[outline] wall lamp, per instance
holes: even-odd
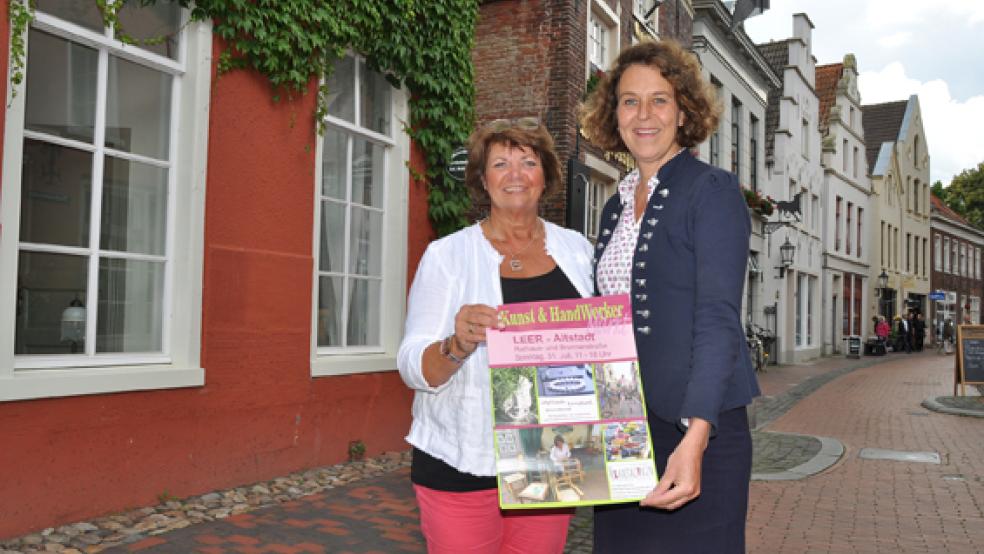
[[[778,278],[784,278],[786,270],[792,265],[795,253],[795,246],[790,242],[788,237],[786,237],[785,242],[780,247],[780,259],[781,265],[775,268],[779,270]]]

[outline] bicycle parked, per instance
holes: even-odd
[[[769,353],[771,346],[775,339],[774,334],[768,330],[751,323],[746,326],[746,339],[752,364],[756,372],[763,372],[767,371]]]

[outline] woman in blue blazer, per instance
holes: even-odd
[[[637,168],[626,176],[602,212],[595,262],[595,285],[600,294],[630,293],[633,309],[633,323],[660,483],[638,506],[598,507],[595,512],[595,552],[743,552],[752,448],[745,406],[760,393],[745,345],[740,313],[750,234],[749,215],[735,175],[697,160],[689,150],[705,140],[717,126],[720,109],[695,57],[672,41],[646,42],[625,49],[588,99],[582,113],[582,127],[593,143],[609,151],[629,152]]]

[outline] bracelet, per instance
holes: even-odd
[[[468,356],[461,357],[455,356],[451,350],[451,343],[454,338],[454,334],[447,337],[440,342],[439,351],[441,355],[458,365],[462,364]]]

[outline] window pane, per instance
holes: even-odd
[[[350,282],[349,312],[347,334],[347,346],[365,346],[378,345],[380,341],[380,328],[379,324],[381,289],[379,280],[353,279]]]
[[[346,57],[337,62],[326,84],[328,91],[328,114],[350,122],[355,122],[355,107],[354,103],[355,97],[354,85],[355,81],[355,73],[354,58]]]
[[[167,170],[141,163],[106,156],[101,221],[100,245],[101,249],[139,253],[163,255],[165,250],[165,241],[167,202]]]
[[[346,200],[346,190],[348,179],[348,162],[347,135],[333,128],[328,127],[325,131],[322,166],[322,195],[341,200]]]
[[[341,318],[343,281],[341,277],[319,277],[319,286],[317,331],[318,335],[318,346],[341,346],[341,334],[342,322]]]
[[[100,260],[99,273],[96,351],[101,352],[158,352],[162,350],[162,340],[164,263],[104,258]]]
[[[151,40],[157,44],[139,45],[138,47],[173,59],[177,59],[177,36],[180,31],[180,5],[175,2],[160,2],[144,7],[140,3],[131,1],[123,5],[119,13],[119,18],[123,31],[138,40]]]
[[[323,201],[321,217],[321,238],[319,267],[321,271],[340,272],[344,271],[345,204],[329,201]]]
[[[353,144],[352,183],[352,191],[351,202],[381,208],[383,204],[384,162],[384,147],[356,137]]]
[[[96,51],[33,29],[29,33],[27,73],[25,128],[31,130],[92,143],[95,117],[96,90],[98,55]]]
[[[164,160],[168,159],[170,126],[171,86],[172,80],[171,76],[110,55],[105,146],[120,150]]]
[[[84,351],[85,329],[85,313],[87,282],[87,257],[29,252],[20,252],[18,260],[18,279],[16,303],[15,338],[15,354],[67,354]],[[76,298],[81,306],[72,306]]]
[[[88,0],[36,0],[36,6],[37,10],[54,16],[94,31],[102,33],[104,27],[102,15],[94,1]]]
[[[352,206],[351,210],[352,226],[351,230],[350,263],[348,273],[377,276],[381,275],[382,243],[382,213]]]
[[[390,96],[391,86],[382,75],[367,68],[364,62],[360,62],[361,67],[360,100],[360,122],[361,126],[386,135],[390,135]]]
[[[24,242],[89,247],[89,232],[91,192],[91,153],[54,145],[26,138],[24,142],[20,230],[20,241]]]

